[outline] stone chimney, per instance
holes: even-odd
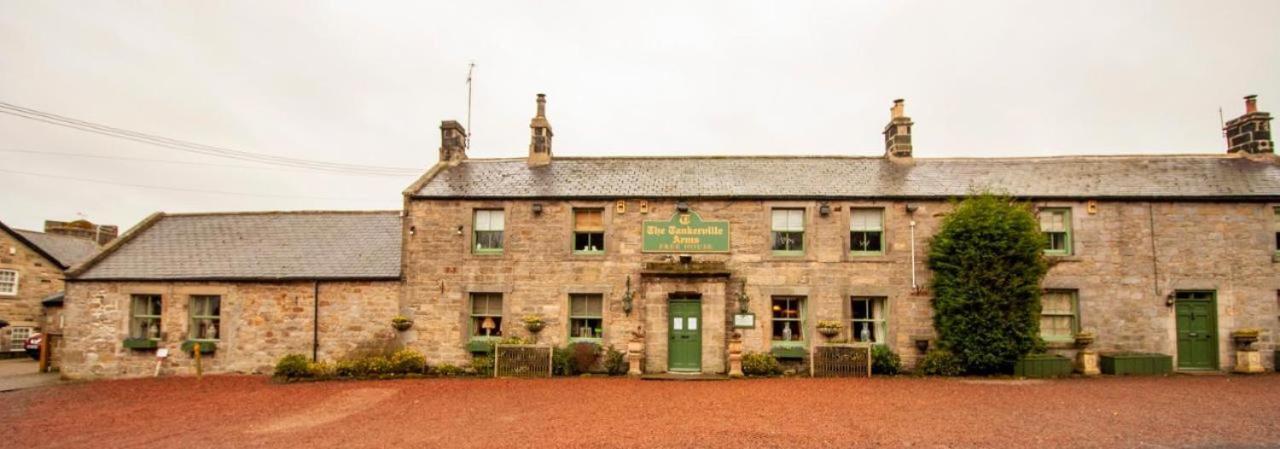
[[[1269,113],[1257,111],[1256,95],[1244,96],[1246,109],[1244,115],[1226,122],[1224,132],[1228,142],[1228,153],[1261,154],[1274,154],[1274,144],[1271,138],[1269,122],[1272,118]]]
[[[913,124],[910,118],[904,115],[904,99],[896,99],[891,110],[891,120],[886,126],[884,132],[886,157],[891,159],[898,158],[904,158],[908,159],[912,157],[911,128]]]
[[[52,220],[45,220],[44,225],[44,233],[51,234],[69,236],[93,241],[99,245],[105,245],[115,239],[119,233],[119,228],[114,225],[101,225],[95,224],[86,220],[77,220],[69,222],[64,222]]]
[[[451,120],[442,121],[440,128],[441,132],[441,146],[439,150],[439,160],[442,163],[455,164],[468,158],[465,152],[467,136],[465,129],[456,121]]]
[[[551,163],[552,155],[552,141],[553,133],[550,125],[545,116],[545,94],[539,93],[537,96],[537,112],[530,125],[531,131],[531,141],[529,149],[528,166],[543,166]]]

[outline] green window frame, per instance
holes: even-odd
[[[795,256],[804,255],[805,209],[801,208],[776,208],[771,211],[772,251],[774,255]]]
[[[574,224],[573,240],[573,253],[578,254],[597,255],[605,253],[605,241],[604,208],[574,208],[573,213]]]
[[[1038,214],[1041,230],[1049,243],[1044,252],[1050,255],[1072,255],[1072,247],[1071,210],[1067,208],[1042,208]]]
[[[481,292],[472,292],[470,296],[471,305],[469,317],[469,328],[468,332],[471,339],[484,339],[502,337],[503,305],[503,293]]]
[[[163,335],[162,321],[163,303],[161,295],[151,294],[132,294],[131,299],[131,312],[130,337],[136,339],[160,340]]]
[[[860,256],[883,255],[885,246],[884,223],[884,208],[852,208],[850,216],[850,255]]]
[[[772,296],[771,301],[771,343],[773,347],[788,346],[804,346],[806,341],[805,312],[805,296]]]
[[[887,340],[887,330],[888,301],[886,297],[867,297],[855,296],[850,299],[849,316],[851,334],[852,340],[859,342],[869,341],[874,344],[884,345]],[[865,329],[867,338],[862,338]]]
[[[1273,207],[1273,222],[1274,244],[1274,254],[1280,257],[1280,207]]]
[[[189,339],[199,341],[219,341],[221,334],[220,324],[221,318],[221,297],[217,295],[192,295],[190,299],[189,316]]]
[[[583,341],[600,342],[603,337],[603,294],[570,294],[569,325],[569,338],[570,342]]]
[[[1073,342],[1080,329],[1078,291],[1074,290],[1047,290],[1042,293],[1041,302],[1041,311],[1039,321],[1041,339],[1047,342]]]
[[[504,247],[505,216],[503,209],[476,209],[473,216],[473,243],[472,247],[475,254],[502,254]]]

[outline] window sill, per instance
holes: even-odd
[[[470,254],[477,256],[500,256],[504,254],[504,250],[473,250]]]
[[[605,251],[581,251],[573,250],[571,254],[575,256],[598,257],[604,256],[606,255]]]
[[[1278,253],[1273,253],[1272,258],[1272,262],[1280,262],[1280,252],[1276,252]]]
[[[1052,262],[1076,262],[1081,260],[1080,256],[1074,254],[1058,253],[1045,253],[1046,258],[1048,258]]]
[[[577,343],[592,343],[600,346],[602,342],[603,338],[596,338],[576,337],[572,337],[568,340],[570,344]]]
[[[773,250],[771,253],[772,256],[779,257],[796,258],[805,256],[805,251],[801,250],[797,251],[785,251]]]

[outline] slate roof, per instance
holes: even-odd
[[[76,280],[306,280],[329,279],[394,279],[400,276],[401,244],[401,222],[398,211],[309,211],[305,212],[249,212],[193,214],[156,214],[110,245],[103,254],[70,274]]]
[[[37,246],[65,268],[74,266],[87,260],[98,253],[101,247],[91,240],[64,235],[44,233],[26,230],[17,229],[13,230],[33,245]]]
[[[1139,155],[1131,156],[1077,156],[1021,158],[915,158],[912,163],[893,162],[881,157],[560,157],[543,167],[528,167],[524,159],[470,159],[453,166],[443,166],[410,195],[421,198],[555,198],[559,197],[722,198],[754,197],[759,198],[947,198],[965,195],[975,189],[988,189],[1026,198],[1270,199],[1280,196],[1280,166],[1272,160],[1252,160],[1232,155]]]

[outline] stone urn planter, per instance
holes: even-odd
[[[1088,331],[1084,331],[1079,333],[1075,334],[1074,338],[1074,342],[1077,348],[1083,349],[1089,347],[1096,339],[1096,335],[1092,332]]]
[[[407,317],[403,315],[398,315],[393,318],[391,322],[393,329],[403,332],[411,328],[413,324],[412,320]]]
[[[1250,350],[1252,344],[1258,341],[1260,336],[1261,330],[1257,328],[1243,328],[1235,331],[1231,333],[1231,337],[1240,350]]]

